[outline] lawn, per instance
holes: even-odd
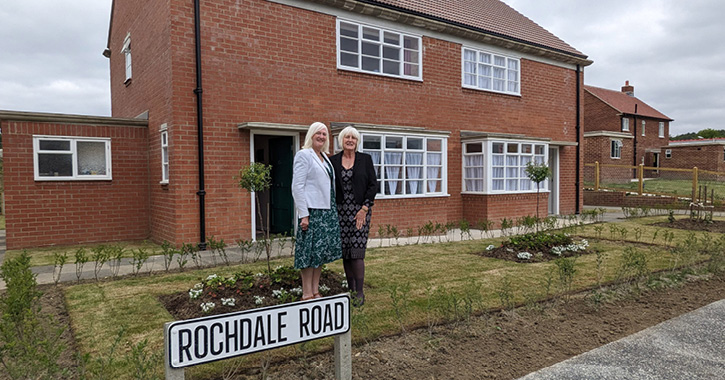
[[[692,193],[692,180],[674,180],[668,179],[652,178],[644,181],[644,193],[650,193],[667,194],[675,196],[690,197]],[[713,190],[714,192],[714,197],[721,202],[725,199],[725,183],[721,181],[708,180],[700,178],[697,185],[704,191],[706,185],[709,199]],[[639,183],[636,181],[623,184],[619,183],[608,183],[602,182],[600,186],[606,188],[619,189],[624,191],[637,192]],[[589,186],[593,186],[592,182]],[[702,196],[704,200],[704,193]]]
[[[473,254],[491,244],[500,244],[501,238],[468,241],[369,249],[366,261],[366,305],[352,310],[352,340],[358,344],[384,336],[398,334],[402,331],[450,320],[453,314],[480,313],[501,308],[506,294],[514,304],[530,303],[560,294],[556,262],[528,264],[487,258]],[[67,285],[63,288],[75,336],[81,351],[96,356],[107,356],[121,328],[125,329],[124,342],[130,342],[123,349],[146,340],[150,352],[163,353],[163,324],[173,319],[157,299],[160,295],[187,291],[203,278],[213,273],[224,277],[241,268],[232,266],[77,285]],[[599,281],[610,282],[621,276],[626,252],[636,251],[646,257],[646,269],[651,272],[665,270],[686,262],[695,263],[708,259],[697,251],[689,255],[675,254],[669,247],[688,238],[689,232],[652,226],[653,222],[666,220],[666,217],[651,217],[611,224],[587,225],[576,229],[573,234],[590,240],[590,250],[602,252],[577,257],[571,291],[593,289]],[[258,368],[261,360],[284,360],[331,348],[332,338],[321,340],[243,357],[233,362],[247,368]],[[221,361],[187,369],[191,378],[204,378],[228,369],[233,361]],[[109,368],[113,378],[130,379],[132,375],[129,363],[118,360]],[[243,269],[258,272],[264,271],[266,262],[243,264]],[[342,273],[342,264],[338,261],[327,266],[333,271]],[[273,265],[291,265],[292,258],[274,260]],[[160,374],[164,370],[161,358],[157,357],[156,371]],[[445,308],[454,304],[461,309]],[[720,234],[711,234],[714,242]]]

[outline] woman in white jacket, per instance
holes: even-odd
[[[335,199],[334,170],[327,156],[329,152],[329,139],[327,127],[323,123],[315,122],[309,127],[302,149],[295,155],[293,171],[292,193],[299,219],[295,245],[295,256],[294,267],[301,270],[303,300],[322,297],[318,291],[322,265],[340,259],[342,255],[338,216]]]

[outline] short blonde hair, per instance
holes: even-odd
[[[329,130],[328,132],[327,127],[324,123],[318,122],[313,122],[310,126],[306,134],[305,141],[302,149],[312,148],[312,137],[319,131],[324,129],[328,134],[328,138],[322,148],[322,152],[329,154],[329,145],[330,147],[329,138]]]
[[[351,126],[348,126],[342,130],[338,136],[338,141],[340,148],[344,150],[344,138],[348,136],[349,135],[351,135],[357,140],[356,151],[359,146],[360,142],[360,133],[355,128]]]

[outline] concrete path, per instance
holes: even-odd
[[[725,299],[690,312],[601,347],[522,377],[520,380],[640,380],[720,380],[725,379]]]

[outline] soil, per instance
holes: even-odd
[[[679,229],[685,230],[722,233],[725,233],[725,221],[714,220],[710,221],[702,221],[692,220],[688,218],[683,219],[677,219],[673,222],[666,221],[653,224],[654,226]]]
[[[353,346],[353,379],[387,379],[458,379],[509,379],[516,378],[629,335],[669,319],[722,299],[725,294],[725,278],[691,278],[678,286],[618,297],[618,301],[595,304],[587,293],[572,297],[569,302],[555,301],[504,312],[491,313],[473,317],[468,321],[409,331],[403,335],[385,337],[369,343]],[[334,379],[334,372],[331,351],[282,363],[272,363],[266,374],[271,380]],[[61,364],[74,368],[75,343],[70,333],[69,320],[59,288],[51,285],[39,287],[44,293],[42,300],[44,311],[53,314],[58,322],[69,328],[63,338],[70,348],[64,355]],[[237,374],[236,380],[260,379],[259,369]]]

